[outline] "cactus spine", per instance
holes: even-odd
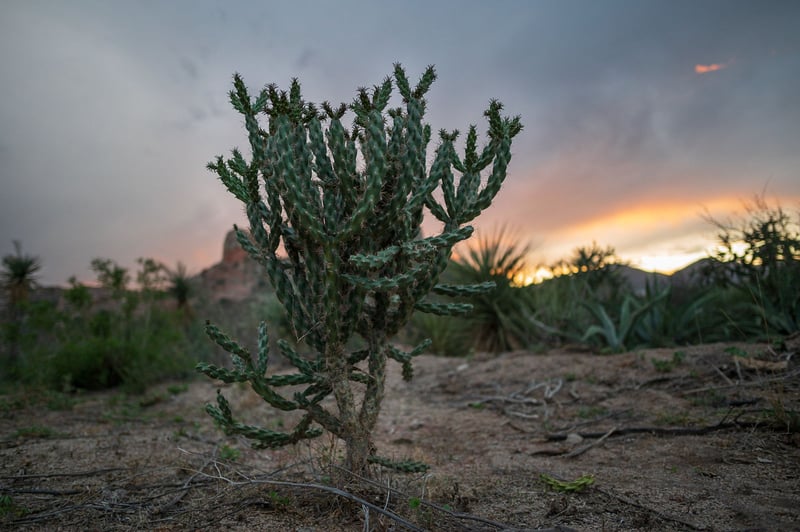
[[[473,234],[468,223],[490,205],[506,175],[512,139],[521,129],[519,118],[501,117],[502,105],[493,100],[485,114],[489,121],[488,143],[478,151],[476,127],[470,126],[463,158],[453,149],[458,132],[442,132],[431,168],[426,169],[426,150],[431,138],[430,126],[423,123],[425,96],[436,76],[429,66],[413,90],[401,65],[394,65],[394,81],[405,106],[387,110],[393,83],[389,77],[370,91],[360,88],[354,102],[334,108],[327,101],[319,107],[304,101],[296,79],[287,93],[270,84],[253,101],[239,75],[235,75],[230,102],[244,117],[252,154],[250,162],[235,148],[227,161],[220,157],[208,165],[234,196],[244,203],[250,227],[249,234],[236,227],[237,239],[251,257],[263,264],[297,336],[315,352],[311,359],[299,355],[288,342],[278,341],[280,352],[298,371],[289,375],[268,375],[268,332],[263,322],[258,331],[258,353],[254,356],[212,324],[207,325],[208,336],[232,355],[232,370],[201,363],[197,370],[225,382],[248,382],[269,405],[282,410],[299,410],[305,413],[291,432],[279,432],[240,423],[234,417],[222,393],[207,410],[225,431],[250,437],[256,447],[272,448],[319,436],[324,428],[346,442],[346,468],[362,474],[370,462],[391,466],[392,462],[374,455],[371,433],[376,423],[384,393],[385,369],[389,357],[402,365],[404,379],[412,378],[412,358],[425,350],[426,342],[405,353],[387,342],[407,322],[414,310],[443,314],[467,313],[470,305],[433,303],[424,299],[429,292],[460,297],[492,288],[485,285],[457,286],[436,284],[454,245]],[[441,234],[426,238],[419,237],[425,207],[444,224]],[[349,353],[345,347],[352,336],[360,336],[367,347]],[[288,398],[277,390],[287,385],[304,385],[305,389]],[[355,114],[354,125],[348,131],[341,122],[348,108]],[[406,462],[393,464],[400,469],[414,469],[418,464]],[[481,172],[491,166],[486,184],[481,188]],[[335,398],[335,410],[322,401],[331,395]],[[267,116],[266,130],[258,124],[262,114]],[[440,187],[444,204],[432,195]],[[462,175],[456,187],[454,170]]]

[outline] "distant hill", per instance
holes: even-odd
[[[638,293],[643,293],[646,287],[648,281],[652,283],[655,282],[660,286],[673,285],[688,285],[697,282],[709,265],[713,259],[709,258],[702,258],[669,275],[656,272],[648,272],[626,265],[620,266],[620,271],[624,278],[627,279],[634,291]]]
[[[620,265],[617,270],[620,274],[629,284],[636,293],[644,293],[646,287],[648,282],[652,284],[654,283],[658,286],[666,286],[670,281],[670,276],[656,272],[648,272],[626,265]]]

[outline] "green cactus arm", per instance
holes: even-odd
[[[244,362],[251,362],[251,356],[248,350],[233,340],[227,335],[221,331],[218,327],[207,321],[205,327],[205,331],[209,338],[231,355],[234,360],[238,359]]]
[[[398,362],[402,365],[402,375],[404,380],[409,381],[413,378],[413,367],[411,363],[413,357],[418,356],[433,343],[430,339],[426,339],[409,352],[405,352],[394,346],[389,346],[387,353],[387,356]]]
[[[357,206],[354,210],[349,220],[339,230],[336,236],[338,243],[347,240],[356,232],[360,230],[368,215],[374,212],[376,205],[379,200],[384,178],[386,163],[386,153],[387,149],[382,116],[378,110],[372,110],[369,114],[368,128],[366,134],[364,155],[366,162],[366,186]]]
[[[432,195],[430,195],[424,199],[424,203],[428,208],[433,215],[440,221],[446,223],[450,221],[450,218],[447,214],[445,210],[441,205],[436,202]]]
[[[248,137],[253,154],[254,161],[259,165],[266,160],[266,149],[256,117],[257,111],[253,107],[245,85],[240,75],[238,73],[234,75],[234,85],[235,89],[229,92],[230,100],[235,109],[245,117],[245,127],[248,132]],[[255,103],[259,104],[259,100]]]
[[[429,466],[421,462],[410,460],[405,460],[397,461],[387,458],[373,455],[368,458],[368,462],[376,464],[391,470],[403,473],[424,473],[429,470]]]
[[[458,205],[456,201],[454,176],[452,170],[453,157],[454,157],[453,143],[458,134],[458,130],[449,134],[443,130],[440,133],[442,142],[436,151],[435,159],[430,171],[430,179],[440,184],[448,216],[451,220],[458,211]]]
[[[280,155],[276,165],[280,176],[285,186],[285,192],[282,196],[287,213],[293,221],[294,229],[306,235],[315,242],[319,242],[326,238],[321,222],[321,214],[318,209],[319,199],[317,194],[313,193],[314,187],[304,186],[303,178],[299,173],[295,163],[293,154],[294,150],[291,143],[291,126],[287,116],[279,116],[275,140],[277,149]]]
[[[480,173],[482,169],[478,166],[479,158],[477,152],[477,131],[475,126],[471,124],[467,137],[465,151],[464,161],[461,169],[462,175],[458,185],[457,196],[459,205],[464,206],[472,204],[475,200],[477,196],[480,183]]]
[[[426,238],[422,240],[437,248],[450,250],[456,243],[469,238],[473,234],[474,230],[472,226],[464,226],[450,231],[446,231],[439,235]]]
[[[349,146],[349,141],[345,129],[338,118],[332,118],[331,122],[327,131],[327,138],[329,147],[333,158],[333,168],[337,179],[339,183],[344,205],[346,208],[343,214],[346,215],[357,205],[356,168],[356,161]]]
[[[311,384],[316,382],[316,376],[299,373],[295,374],[273,375],[265,379],[265,383],[270,386],[280,387],[307,384]]]
[[[209,377],[226,383],[241,382],[245,382],[248,380],[248,376],[240,371],[223,368],[208,363],[198,362],[195,367],[196,370],[203,373]]]
[[[269,384],[269,380],[255,375],[252,375],[249,379],[252,388],[262,399],[275,408],[285,411],[297,410],[299,406],[298,404],[287,399],[273,390]]]
[[[420,301],[415,304],[414,308],[420,312],[438,315],[447,316],[467,315],[473,311],[473,305],[465,303],[432,303],[424,301]]]
[[[217,174],[220,180],[229,192],[242,202],[247,202],[249,199],[248,191],[241,179],[232,173],[229,168],[223,161],[222,156],[218,156],[216,161],[208,163],[207,168]]]
[[[317,437],[323,433],[320,429],[310,429],[311,417],[306,415],[291,433],[279,432],[238,422],[233,418],[228,404],[222,395],[218,394],[217,398],[218,406],[206,405],[206,412],[230,435],[240,435],[256,441],[252,444],[256,448],[278,448],[305,439]]]
[[[317,370],[312,363],[310,363],[299,356],[292,346],[287,341],[280,339],[282,340],[278,340],[278,346],[283,356],[304,375],[313,376]]]
[[[342,274],[342,278],[355,285],[371,290],[382,291],[386,291],[399,288],[414,283],[429,270],[428,264],[419,264],[409,269],[407,272],[390,277],[372,278],[347,274]]]
[[[353,265],[366,269],[378,269],[386,266],[392,262],[400,251],[402,247],[394,245],[373,254],[355,254],[350,256],[348,260]]]
[[[258,330],[257,353],[257,360],[255,369],[257,374],[263,377],[266,373],[268,368],[269,342],[269,337],[266,322],[262,321],[259,325]]]
[[[499,143],[493,165],[492,172],[485,187],[480,191],[473,207],[482,212],[489,206],[499,190],[507,174],[507,167],[511,158],[511,138],[503,138]]]
[[[241,230],[238,226],[234,224],[234,233],[239,244],[248,255],[259,263],[264,264],[265,258],[262,253],[254,244],[248,235],[248,234]]]
[[[402,213],[412,189],[413,180],[404,178],[404,161],[406,145],[406,138],[404,132],[404,118],[395,115],[387,148],[387,173],[390,179],[388,181],[392,188],[385,188],[382,192],[382,198],[389,197],[389,203],[384,210],[381,231],[387,231],[394,227],[402,217]]]
[[[437,294],[453,297],[466,297],[473,296],[490,292],[496,288],[496,283],[492,281],[476,284],[464,285],[438,284],[433,287],[432,291]]]

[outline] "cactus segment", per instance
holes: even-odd
[[[496,283],[492,281],[482,283],[469,285],[438,284],[433,287],[432,291],[437,294],[453,297],[466,297],[483,294],[490,292],[496,288]]]
[[[473,305],[466,303],[434,303],[423,301],[421,301],[415,304],[415,309],[421,312],[437,315],[446,316],[462,316],[467,315],[473,311]]]

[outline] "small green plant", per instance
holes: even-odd
[[[562,481],[542,472],[540,475],[540,479],[553,490],[559,492],[580,492],[595,483],[595,479],[593,475],[583,475],[572,481]]]
[[[74,406],[78,403],[79,400],[69,394],[55,391],[45,392],[46,406],[49,410],[58,411],[67,411],[72,410]]]
[[[412,378],[411,360],[428,346],[425,341],[406,353],[388,342],[407,323],[415,310],[441,315],[465,314],[472,306],[425,299],[430,292],[449,297],[473,296],[494,288],[489,284],[465,286],[439,284],[454,245],[473,234],[469,223],[490,205],[506,176],[512,140],[522,128],[519,118],[501,117],[502,104],[493,100],[485,114],[489,121],[488,143],[479,150],[477,128],[469,127],[463,158],[454,150],[458,132],[441,131],[432,164],[427,166],[427,151],[432,129],[422,121],[426,108],[425,96],[436,77],[433,67],[428,67],[415,88],[410,85],[404,69],[397,63],[393,76],[371,90],[361,89],[351,105],[316,105],[303,101],[300,85],[295,79],[287,92],[270,85],[253,100],[238,73],[229,100],[243,116],[252,154],[250,162],[236,148],[228,160],[219,157],[209,165],[232,195],[245,204],[250,233],[235,228],[238,242],[264,269],[291,327],[296,345],[280,339],[277,349],[298,371],[292,375],[268,375],[269,338],[265,322],[259,326],[256,356],[213,324],[206,325],[209,337],[232,356],[233,369],[202,363],[196,368],[212,378],[228,382],[247,382],[273,408],[304,413],[292,431],[276,431],[236,421],[225,397],[218,392],[216,405],[208,405],[207,411],[228,434],[244,435],[259,448],[275,448],[322,435],[323,429],[345,441],[345,469],[364,475],[369,463],[390,463],[376,455],[372,437],[383,399],[387,359],[401,363],[404,379]],[[420,229],[425,208],[443,224],[441,234],[423,238]],[[402,107],[388,108],[394,83],[402,99]],[[348,131],[341,122],[349,108],[355,115],[355,125]],[[304,386],[289,398],[278,391],[285,386]],[[335,410],[322,402],[327,396],[335,399]],[[361,347],[349,349],[357,339]]]
[[[681,351],[677,351],[673,353],[672,358],[668,360],[652,359],[651,361],[654,367],[657,371],[667,373],[672,371],[684,361],[685,357],[685,353]]]
[[[167,386],[167,392],[172,395],[178,395],[187,392],[189,388],[188,384],[175,384]]]
[[[0,518],[8,516],[13,516],[17,518],[22,517],[28,513],[26,509],[19,507],[9,495],[0,495]]]
[[[220,448],[220,458],[231,461],[236,461],[240,457],[241,453],[239,450],[226,444]]]
[[[724,353],[725,352],[735,357],[740,357],[745,358],[749,357],[748,352],[741,348],[736,346],[731,346],[724,349]]]
[[[421,503],[421,499],[418,497],[411,497],[408,501],[408,507],[412,509],[416,509],[420,507]]]
[[[686,413],[681,413],[663,412],[656,417],[655,422],[656,425],[676,426],[686,426],[691,424],[694,420]]]
[[[786,395],[783,385],[779,385],[769,397],[771,408],[765,412],[768,420],[773,425],[780,430],[785,430],[786,433],[795,433],[800,432],[800,411],[787,408]]]
[[[268,494],[270,500],[274,505],[279,507],[284,508],[290,505],[292,501],[290,497],[284,496],[279,495],[277,491],[272,490]]]
[[[578,412],[578,417],[585,419],[590,419],[606,415],[608,411],[605,407],[599,406],[589,406],[585,407],[581,407]]]
[[[38,438],[45,439],[57,437],[58,433],[54,430],[48,427],[40,426],[32,426],[28,427],[24,427],[16,430],[13,435],[14,438],[20,438],[33,439]]]

